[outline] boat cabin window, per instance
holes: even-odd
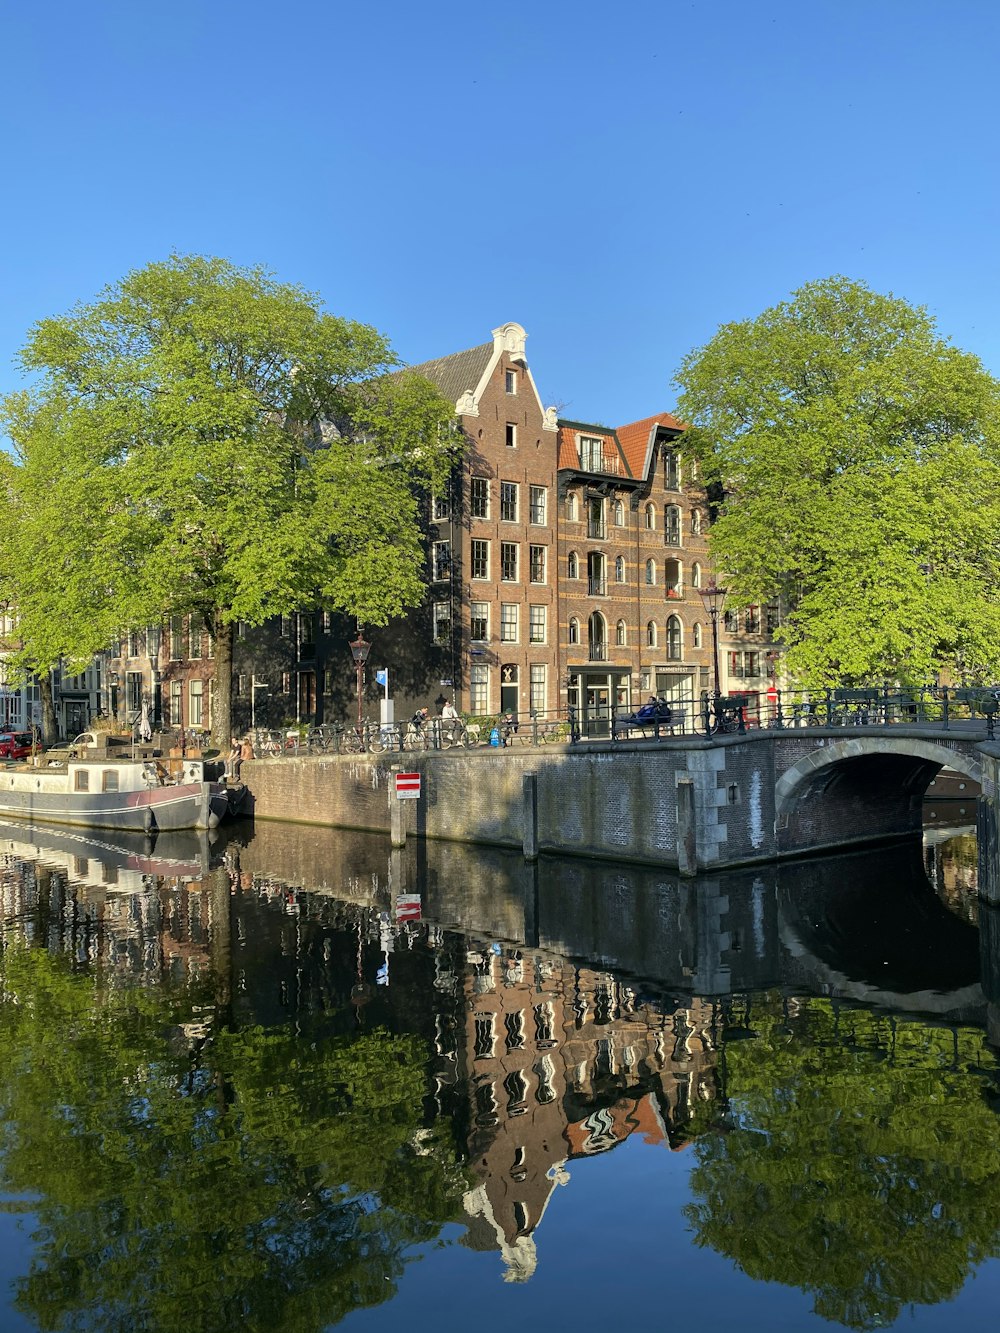
[[[103,791],[108,792],[117,792],[119,789],[119,776],[116,770],[103,770]]]
[[[89,791],[89,771],[85,769],[81,770],[77,770],[75,774],[75,790],[83,792]]]

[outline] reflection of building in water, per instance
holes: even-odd
[[[536,1265],[534,1235],[556,1186],[569,1180],[567,1161],[611,1150],[637,1132],[649,1143],[679,1148],[689,1141],[693,1108],[716,1097],[711,1007],[698,1001],[669,1013],[643,1000],[615,976],[552,958],[489,946],[469,952],[465,985],[465,1037],[457,1062],[470,1090],[469,1165],[481,1183],[466,1195],[465,1206],[471,1220],[466,1244],[482,1249],[500,1249],[506,1265],[505,1281],[529,1278]]]
[[[960,829],[925,830],[924,847],[924,858],[926,874],[937,894],[957,916],[974,924],[978,921],[978,846],[975,832]]]

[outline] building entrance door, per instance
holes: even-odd
[[[607,737],[610,733],[610,688],[605,680],[602,684],[586,684],[586,699],[582,731],[585,737]]]

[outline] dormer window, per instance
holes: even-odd
[[[603,442],[600,438],[580,436],[579,445],[580,464],[582,469],[591,472],[598,472],[602,471],[603,451]]]

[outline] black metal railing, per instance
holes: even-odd
[[[603,577],[597,577],[591,576],[588,581],[588,591],[590,596],[602,596],[606,595],[607,587],[606,579]]]

